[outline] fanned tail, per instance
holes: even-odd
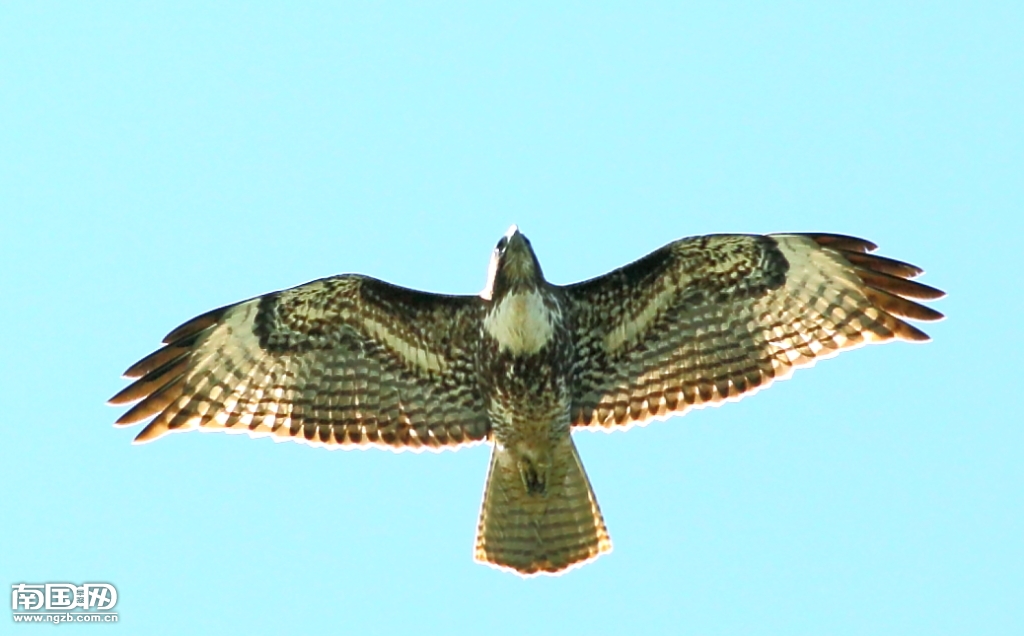
[[[595,497],[570,435],[552,450],[550,470],[542,493],[535,486],[529,489],[514,455],[507,449],[494,445],[480,516],[474,558],[478,561],[513,570],[524,576],[539,574],[557,574],[573,566],[587,562],[611,550],[611,542]]]

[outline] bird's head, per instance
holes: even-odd
[[[513,225],[498,242],[492,255],[489,268],[487,284],[481,295],[483,298],[494,300],[513,290],[535,289],[543,285],[545,281],[540,265],[528,239]]]

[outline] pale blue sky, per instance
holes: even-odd
[[[452,4],[134,3],[21,2],[0,4],[0,470],[4,510],[0,533],[0,583],[109,581],[118,586],[121,625],[91,628],[122,633],[385,633],[958,634],[1024,634],[1024,421],[1019,394],[1022,211],[1024,207],[1024,11],[1020,3],[866,3],[825,9],[822,3],[714,3],[714,9],[639,3],[559,3],[560,9]],[[616,546],[612,554],[560,578],[524,580],[473,563],[471,551],[488,457],[486,447],[436,455],[334,452],[227,435],[180,434],[140,448],[111,424],[120,412],[103,403],[125,384],[118,375],[183,320],[217,306],[327,275],[355,271],[434,292],[475,293],[483,287],[489,250],[512,222],[530,237],[550,281],[566,283],[602,274],[680,236],[713,232],[831,231],[871,238],[884,254],[925,267],[924,282],[950,292],[936,307],[949,319],[926,327],[934,343],[866,348],[830,360],[748,400],[614,435],[580,434],[576,439]]]

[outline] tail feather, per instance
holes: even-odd
[[[481,511],[474,557],[477,561],[512,569],[525,576],[543,573],[557,574],[572,566],[592,560],[611,550],[611,542],[595,497],[571,438],[567,436],[552,452],[550,473],[543,493],[539,493],[524,480],[515,457],[509,450],[496,445],[493,451]]]

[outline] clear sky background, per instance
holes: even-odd
[[[0,4],[0,583],[108,581],[118,586],[120,625],[79,628],[132,634],[291,633],[1011,634],[1024,632],[1024,432],[1019,384],[1024,192],[1024,6],[1020,2],[904,3],[714,3],[714,9],[640,3],[558,3],[559,9],[477,4],[119,3],[22,2]],[[888,255],[926,268],[922,281],[950,292],[936,307],[949,318],[925,327],[935,341],[864,348],[819,365],[748,400],[623,433],[575,436],[616,546],[612,554],[562,577],[526,580],[473,563],[471,553],[489,451],[485,446],[441,455],[327,451],[236,436],[187,434],[136,447],[104,401],[126,384],[118,376],[180,322],[214,307],[335,273],[361,272],[421,290],[471,294],[481,290],[492,246],[513,222],[530,237],[551,282],[568,283],[602,274],[681,236],[715,232],[830,231],[870,238]],[[5,613],[0,632],[18,631]]]

